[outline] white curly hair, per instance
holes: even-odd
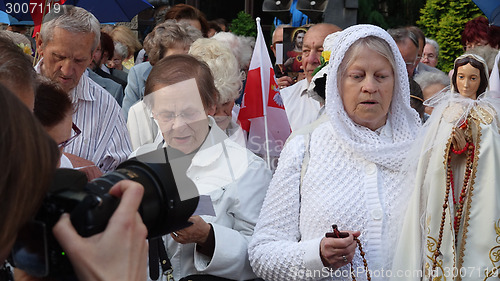
[[[239,96],[239,92],[242,86],[243,74],[240,70],[236,58],[231,50],[225,45],[223,43],[213,39],[201,38],[195,41],[190,47],[189,54],[202,61],[208,64],[214,78],[215,85],[219,93],[218,104],[223,104],[227,102],[236,100]]]

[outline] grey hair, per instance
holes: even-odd
[[[439,44],[434,40],[426,37],[425,40],[425,44],[429,44],[435,48],[436,52],[436,58],[439,57]]]
[[[237,59],[241,70],[246,70],[249,66],[255,44],[255,39],[252,37],[237,36],[232,33],[228,32],[220,32],[211,37],[214,39],[226,43]]]
[[[408,37],[411,41],[417,48],[418,50],[419,46],[418,37],[411,31],[406,28],[399,28],[395,29],[391,29],[387,30],[387,31],[395,41],[398,44],[402,42]]]
[[[243,74],[240,70],[237,60],[233,53],[225,44],[214,39],[200,38],[193,43],[189,51],[189,54],[202,61],[208,64],[214,78],[215,87],[216,87],[219,93],[218,104],[223,104],[227,102],[236,100],[239,96],[239,92],[242,86]]]
[[[178,22],[174,20],[168,20],[163,23],[156,26],[152,32],[148,34],[144,42],[144,48],[149,58],[150,63],[153,65],[165,56],[168,49],[178,45],[188,48],[193,42],[202,37],[201,32],[197,29],[185,22]]]
[[[417,82],[422,90],[423,90],[429,86],[436,84],[441,84],[447,86],[451,85],[450,84],[450,78],[445,73],[441,72],[426,71],[421,73],[420,73],[414,78],[415,82]]]
[[[393,72],[396,77],[397,73],[397,67],[395,58],[391,48],[387,42],[381,38],[374,36],[368,36],[359,39],[349,47],[339,67],[339,71],[337,73],[337,79],[338,83],[343,80],[341,76],[346,74],[349,67],[354,62],[358,55],[362,52],[365,47],[379,54],[388,60],[392,68]],[[340,90],[340,83],[338,86]]]
[[[91,51],[92,52],[96,49],[100,41],[100,23],[94,15],[82,8],[69,5],[61,5],[59,9],[51,9],[49,13],[44,18],[44,22],[41,28],[40,35],[43,42],[49,42],[53,39],[54,29],[56,28],[60,28],[73,33],[94,33],[94,40]]]
[[[495,60],[498,53],[498,50],[488,45],[483,45],[485,46],[478,46],[473,48],[466,51],[465,54],[474,54],[479,56],[483,58],[486,63],[487,66],[489,71],[493,70],[495,64]]]
[[[127,46],[126,46],[120,42],[115,42],[114,45],[114,52],[122,57],[122,59],[128,58],[127,57],[128,53],[128,49]]]

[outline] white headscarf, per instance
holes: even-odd
[[[391,170],[399,171],[412,143],[419,132],[420,120],[417,113],[410,105],[410,98],[409,81],[405,63],[395,42],[385,30],[373,25],[357,25],[348,28],[341,32],[334,40],[332,53],[329,65],[326,86],[326,112],[330,117],[333,128],[345,145],[350,147],[368,159]],[[396,62],[394,92],[388,116],[388,120],[392,128],[392,137],[388,139],[381,136],[368,128],[357,124],[347,115],[340,96],[337,78],[337,73],[347,51],[357,39],[373,36],[383,39],[389,44]]]

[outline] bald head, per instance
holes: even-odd
[[[275,56],[276,56],[276,44],[280,44],[283,43],[283,29],[286,27],[290,27],[290,25],[283,24],[276,27],[273,33],[272,40],[271,50],[272,50]]]
[[[323,43],[325,38],[330,34],[342,30],[342,29],[335,25],[326,23],[322,23],[311,26],[305,35],[303,42],[303,47],[302,49],[303,53],[302,68],[304,71],[308,82],[311,82],[313,76],[312,74],[315,68],[317,68],[320,64],[320,60],[321,54],[323,50]]]

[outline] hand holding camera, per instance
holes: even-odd
[[[67,213],[63,215],[53,229],[54,235],[68,255],[73,265],[76,274],[79,280],[145,280],[147,276],[147,230],[137,210],[141,202],[144,190],[141,184],[128,180],[123,180],[114,185],[109,192],[112,196],[121,197],[120,204],[112,216],[104,232],[85,238],[81,237],[74,228]],[[121,259],[115,259],[118,255]],[[106,270],[102,270],[105,265]],[[101,276],[104,272],[105,276]]]

